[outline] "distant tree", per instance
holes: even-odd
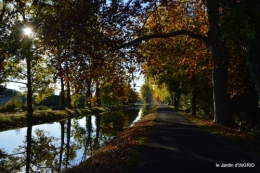
[[[21,97],[22,93],[21,92],[13,89],[9,89],[7,88],[3,93],[4,96],[8,96],[12,97],[13,96],[20,95]]]
[[[153,97],[151,90],[148,84],[143,84],[140,89],[140,96],[142,100],[143,100],[145,104],[149,104],[153,103],[154,100]]]

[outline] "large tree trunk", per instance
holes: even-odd
[[[211,51],[211,54],[213,62],[213,93],[214,115],[214,123],[228,126],[234,123],[234,122],[231,116],[228,111],[228,103],[227,82],[227,76],[228,72],[229,60],[228,52],[225,46],[225,43],[220,41],[220,40],[217,36],[217,32],[219,28],[219,21],[220,17],[219,6],[219,2],[214,0],[207,0],[206,7],[207,5],[208,11],[209,24],[208,41],[208,47]]]
[[[31,124],[32,120],[33,112],[33,105],[32,107],[33,101],[32,96],[33,94],[32,89],[32,85],[31,68],[31,55],[29,55],[26,60],[27,66],[27,124]]]
[[[65,64],[66,72],[67,81],[66,82],[67,96],[67,105],[69,109],[72,109],[71,99],[71,95],[69,94],[71,94],[70,81],[70,77],[68,63],[66,60]]]
[[[61,86],[60,101],[60,107],[61,109],[65,109],[65,90],[64,81],[63,76],[64,78],[63,72],[63,68],[62,70],[61,64],[59,68],[60,78]]]
[[[228,104],[227,83],[228,63],[228,61],[225,56],[219,54],[222,52],[222,54],[224,50],[222,50],[218,47],[219,48],[215,48],[216,50],[212,49],[213,67],[213,94],[214,114],[214,123],[219,124],[225,125],[229,125],[233,124],[233,120],[228,110]]]
[[[72,109],[71,98],[70,92],[71,93],[70,83],[71,82],[67,81],[67,88],[66,86],[67,92],[67,105],[69,109]]]

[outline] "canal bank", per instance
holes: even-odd
[[[74,109],[56,110],[49,109],[47,110],[38,110],[34,111],[33,118],[32,123],[33,121],[33,125],[37,125],[47,123],[51,123],[57,121],[61,121],[68,118],[79,118],[83,116],[97,114],[105,112],[121,110],[129,109],[140,106],[141,105],[133,105],[129,106],[124,105],[120,106],[102,107],[98,107],[79,109]],[[0,116],[0,132],[2,131],[20,128],[28,126],[27,125],[26,112],[18,112],[16,113],[1,113]]]

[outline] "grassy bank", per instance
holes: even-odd
[[[65,119],[72,118],[79,118],[83,116],[94,114],[97,114],[103,112],[108,111],[108,109],[101,107],[95,107],[93,108],[76,109],[70,110],[72,109],[60,110],[38,110],[34,112],[32,121],[34,125],[38,124],[49,123],[56,121],[61,121]],[[0,131],[17,128],[24,127],[27,125],[26,112],[23,113],[19,112],[21,113],[5,114],[1,114],[0,119]]]
[[[213,124],[211,119],[196,116],[183,112],[177,112],[182,115],[195,124],[200,127],[212,134],[220,137],[223,138],[245,150],[251,152],[251,153],[260,157],[260,147],[259,149],[260,143],[260,135],[256,133],[254,133],[248,130],[246,130],[242,128],[230,128],[219,125]]]
[[[148,137],[155,122],[155,120],[158,114],[157,108],[150,111],[150,114],[144,117],[138,122],[133,126],[118,134],[116,138],[114,138],[110,144],[95,152],[93,156],[77,166],[66,171],[66,173],[85,173],[89,172],[94,173],[103,173],[107,172],[114,173],[126,172],[136,165],[141,157],[143,148],[144,147]]]

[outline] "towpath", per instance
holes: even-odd
[[[131,171],[134,173],[200,173],[254,173],[260,173],[260,159],[246,152],[224,140],[208,133],[195,125],[182,116],[177,113],[167,106],[160,106],[159,113],[155,126],[144,150],[144,157],[141,163]]]

